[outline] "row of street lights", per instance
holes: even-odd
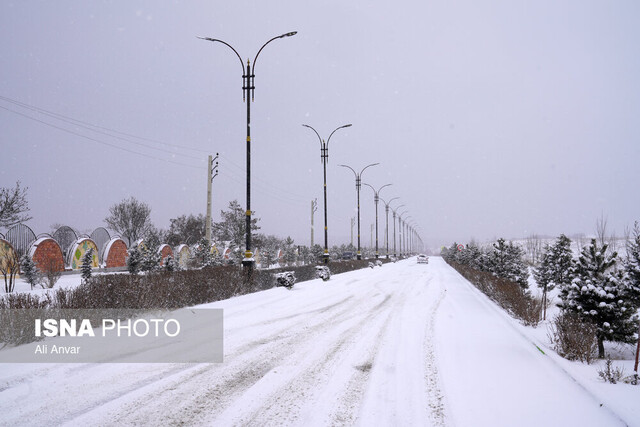
[[[275,40],[292,36],[298,33],[294,31],[274,37],[262,45],[253,60],[253,70],[248,59],[246,68],[241,56],[231,45],[223,40],[205,37],[197,37],[204,40],[221,43],[231,49],[239,59],[242,67],[243,88],[243,101],[247,103],[246,124],[246,213],[245,217],[246,237],[244,257],[242,263],[250,277],[254,261],[252,249],[251,218],[251,177],[250,173],[251,161],[250,112],[250,105],[249,98],[254,101],[255,77],[255,69],[257,58],[266,45]],[[325,142],[312,126],[302,124],[315,132],[320,142],[321,158],[323,165],[324,217],[324,243],[323,262],[327,264],[329,259],[328,240],[327,203],[326,167],[328,160],[328,145],[331,138],[336,131],[353,125],[346,124],[335,129]],[[380,164],[374,163],[366,166],[358,172],[348,165],[339,165],[351,170],[355,174],[357,198],[357,259],[362,259],[361,249],[360,216],[360,190],[362,182],[362,174],[367,168]],[[376,258],[379,258],[378,237],[378,203],[381,199],[379,195],[380,191],[391,184],[385,184],[377,190],[372,186],[364,183],[374,191],[374,201],[376,209]],[[405,236],[405,248],[407,238],[406,234],[410,229],[415,232],[406,222],[402,223],[402,215],[406,214],[406,211],[397,217],[400,228],[404,227],[400,237]],[[388,215],[390,204],[396,197],[385,203],[386,219],[386,248],[387,258],[389,253],[388,232]],[[403,205],[393,210],[394,230],[394,256],[396,256],[396,231],[395,222],[397,210]],[[400,250],[402,254],[403,245],[400,239]]]

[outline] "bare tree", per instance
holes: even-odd
[[[9,293],[13,292],[15,285],[15,280],[20,268],[20,261],[18,256],[16,252],[12,250],[5,250],[3,251],[3,255],[0,259],[0,274],[4,277],[5,287],[5,293]]]
[[[596,224],[596,237],[598,242],[600,246],[604,246],[605,243],[607,243],[607,225],[608,221],[604,214],[600,214],[602,215],[597,219]]]
[[[525,245],[526,251],[531,265],[534,265],[538,263],[540,259],[542,253],[543,247],[542,239],[536,234],[532,234],[526,238]]]
[[[121,234],[122,237],[128,238],[131,244],[144,236],[150,229],[152,225],[150,218],[151,208],[146,204],[137,200],[133,196],[130,199],[126,199],[121,202],[114,205],[110,208],[110,215],[105,219],[105,223],[112,229]]]
[[[25,213],[29,211],[28,203],[26,197],[26,190],[29,188],[21,188],[19,180],[18,182],[17,180],[15,188],[0,188],[0,227],[10,227],[21,222],[26,222],[32,218]]]

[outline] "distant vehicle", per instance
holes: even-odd
[[[345,260],[351,260],[355,258],[355,253],[350,251],[349,251],[342,253],[342,259]]]
[[[419,254],[417,258],[417,263],[420,264],[428,264],[428,256],[424,254]]]

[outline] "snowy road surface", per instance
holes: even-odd
[[[225,362],[220,364],[7,364],[0,366],[0,424],[5,425],[244,425],[267,426],[272,425],[455,426],[606,426],[626,424],[577,383],[548,356],[543,355],[504,314],[438,257],[432,257],[428,265],[417,265],[414,259],[334,276],[329,282],[313,281],[297,284],[291,292],[281,287],[208,305],[225,309]]]

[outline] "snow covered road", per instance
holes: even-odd
[[[225,362],[220,364],[100,364],[66,365],[7,364],[0,366],[0,424],[5,425],[257,425],[421,425],[493,426],[556,425],[606,426],[625,424],[533,345],[517,325],[439,258],[432,257],[429,265],[417,265],[414,259],[334,276],[328,283],[315,280],[297,284],[291,292],[281,287],[206,305],[224,308],[225,336]]]

